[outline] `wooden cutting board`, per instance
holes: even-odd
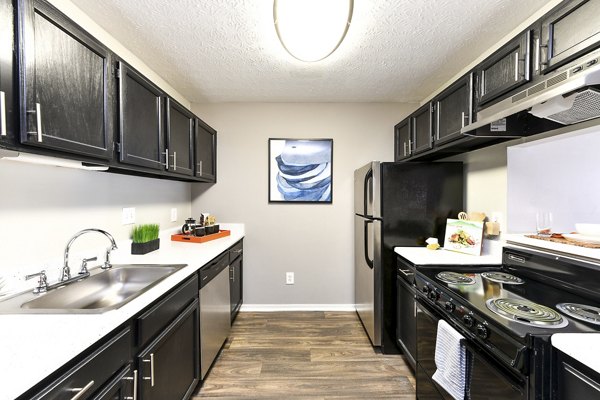
[[[565,238],[561,236],[546,237],[532,234],[533,235],[525,235],[526,237],[536,239],[537,239],[570,245],[572,245],[587,248],[600,248],[600,243],[594,243]]]

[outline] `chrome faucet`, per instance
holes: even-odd
[[[117,246],[114,239],[112,235],[105,231],[99,229],[91,228],[89,229],[85,229],[76,233],[69,241],[65,249],[64,256],[64,262],[60,280],[62,282],[71,279],[70,268],[68,263],[69,253],[70,248],[74,241],[79,237],[86,233],[92,232],[96,232],[100,233],[104,235],[110,240],[111,244],[106,250],[105,261],[101,268],[103,269],[107,269],[111,268],[110,257],[111,251],[117,249]],[[89,258],[87,261],[91,261]]]

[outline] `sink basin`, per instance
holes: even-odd
[[[51,290],[47,293],[36,297],[21,303],[21,312],[48,313],[100,313],[118,308],[144,293],[167,277],[186,265],[152,265],[115,265],[108,270],[95,269],[90,276],[77,282]]]

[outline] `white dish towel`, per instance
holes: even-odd
[[[465,391],[468,378],[467,375],[467,353],[464,345],[461,344],[462,335],[453,328],[444,320],[439,320],[436,342],[435,355],[435,361],[437,369],[432,378],[449,393],[456,400],[465,400]]]

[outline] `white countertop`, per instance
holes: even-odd
[[[163,264],[189,264],[146,292],[122,307],[102,314],[55,314],[51,315],[33,314],[0,315],[0,400],[14,399],[36,384],[117,327],[129,319],[244,237],[245,233],[243,224],[220,224],[222,229],[232,230],[230,236],[203,243],[174,242],[170,240],[170,232],[161,233],[160,249],[145,255],[129,255],[130,246],[120,246],[122,250],[113,252],[111,261],[115,264],[140,263]]]
[[[600,333],[559,333],[553,335],[551,338],[551,342],[554,347],[573,358],[599,373],[600,373],[600,359],[598,350],[600,347]]]
[[[480,256],[476,256],[442,249],[434,250],[429,250],[424,247],[396,247],[395,252],[405,258],[412,263],[416,265],[500,265],[502,262],[502,249],[500,243],[496,246],[492,245],[489,251]]]
[[[531,248],[534,248],[543,251],[548,251],[554,253],[560,253],[564,255],[570,255],[576,258],[582,259],[587,259],[588,261],[600,263],[600,249],[594,248],[586,248],[578,246],[553,242],[550,241],[526,237],[524,233],[522,234],[507,234],[503,236],[507,244],[514,244]]]

